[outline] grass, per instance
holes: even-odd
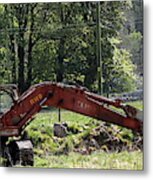
[[[43,158],[41,158],[37,156],[35,158],[35,167],[41,167],[60,168],[79,168],[98,169],[111,169],[130,170],[142,170],[143,165],[142,162],[142,153],[140,152],[134,152],[128,153],[130,152],[113,153],[110,154],[102,152],[95,152],[90,155],[81,155],[77,153],[73,153],[73,152],[68,155],[69,156],[63,155],[58,156],[50,155],[49,155]]]
[[[82,115],[67,111],[62,110],[61,117],[62,122],[66,122],[71,129],[73,129],[74,133],[70,133],[67,137],[61,138],[54,137],[53,132],[53,125],[58,122],[58,111],[54,109],[50,111],[44,111],[38,114],[33,122],[26,128],[28,132],[31,139],[33,140],[35,156],[35,167],[65,168],[85,168],[94,169],[92,168],[101,169],[116,169],[139,170],[143,170],[143,153],[140,151],[129,152],[125,151],[118,153],[107,153],[101,150],[96,150],[89,155],[83,155],[79,153],[73,151],[75,146],[76,146],[88,135],[92,132],[92,130],[101,124],[101,121],[98,121],[92,118],[87,117]],[[140,109],[143,107],[141,101],[127,103]],[[131,131],[123,128],[123,134],[131,134]],[[76,129],[79,132],[75,133]]]
[[[143,110],[143,102],[141,101],[135,101],[131,102],[127,102],[126,104],[128,104],[134,107],[135,107],[140,110]]]

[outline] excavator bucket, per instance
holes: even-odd
[[[33,146],[30,140],[20,140],[16,141],[12,141],[11,143],[9,143],[8,147],[5,147],[4,151],[4,155],[2,156],[7,159],[6,164],[6,166],[18,166],[16,165],[25,166],[33,166],[34,162],[34,159]]]

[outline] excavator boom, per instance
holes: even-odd
[[[23,165],[24,166],[28,165],[33,166],[34,160],[33,143],[23,134],[25,133],[24,128],[34,119],[34,115],[38,113],[44,106],[48,106],[65,109],[74,112],[82,114],[96,119],[115,124],[131,129],[136,132],[138,131],[142,132],[143,121],[142,120],[142,112],[131,106],[123,104],[119,99],[114,101],[104,97],[95,94],[88,91],[86,88],[78,86],[72,86],[59,83],[44,82],[33,86],[20,96],[19,96],[16,85],[6,85],[0,86],[0,150],[0,154],[3,158],[7,160],[5,166]],[[17,136],[18,138],[8,143],[7,142],[8,138],[13,136]],[[120,109],[122,110],[122,114],[114,110],[114,108]],[[3,97],[3,102],[1,102],[1,97]],[[3,93],[6,94],[6,96],[3,96]],[[10,104],[7,108],[7,103]]]
[[[80,87],[62,84],[63,83],[57,83],[45,82],[40,84],[35,85],[30,88],[17,99],[14,100],[14,103],[10,109],[0,117],[0,136],[4,136],[8,137],[13,136],[19,136],[28,123],[33,119],[34,115],[40,111],[43,106],[48,106],[65,109],[74,112],[78,113],[104,121],[119,125],[136,131],[141,131],[143,122],[142,121],[142,112],[131,106],[123,104],[120,100],[114,101],[90,92],[84,87]],[[115,108],[114,107],[122,110],[124,112],[121,114],[112,109]]]

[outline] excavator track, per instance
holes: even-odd
[[[34,155],[33,150],[33,146],[30,140],[20,140],[18,141],[13,141],[8,145],[9,153],[11,157],[12,162],[11,162],[13,166],[17,166],[15,165],[22,166],[33,166],[34,162],[34,158],[33,160]]]
[[[34,157],[33,146],[30,140],[14,140],[7,144],[7,142],[6,142],[2,144],[1,142],[1,156],[3,159],[4,160],[1,165],[6,167],[21,166],[33,166],[34,164]]]

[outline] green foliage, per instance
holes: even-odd
[[[11,64],[11,62],[7,61],[7,56],[8,52],[6,48],[2,47],[0,47],[0,60],[1,58],[0,65],[0,83],[5,83],[3,84],[8,83],[9,83],[11,78],[11,72],[9,68]]]
[[[142,34],[139,32],[134,31],[129,34],[127,35],[124,35],[124,40],[123,38],[122,45],[123,43],[125,48],[126,47],[131,54],[132,55],[131,59],[132,59],[133,64],[137,65],[137,71],[141,71],[140,70],[140,66],[142,66],[142,59],[140,51],[141,51],[142,47]],[[142,72],[138,72],[140,73]]]
[[[141,101],[135,101],[131,102],[127,102],[127,104],[128,104],[141,110],[143,110],[143,102]]]
[[[35,158],[35,167],[70,168],[94,168],[107,169],[111,168],[118,169],[132,169],[137,170],[143,168],[142,157],[142,152],[139,151],[129,152],[124,151],[119,153],[106,153],[107,149],[107,144],[103,145],[100,149],[92,149],[93,151],[92,153],[84,155],[83,156],[81,152],[85,152],[86,148],[86,144],[85,142],[94,136],[99,136],[100,131],[95,131],[101,124],[101,122],[91,118],[78,114],[66,111],[61,110],[61,116],[62,122],[67,122],[69,129],[69,133],[66,137],[62,138],[55,137],[53,134],[53,127],[54,123],[57,123],[58,117],[58,113],[54,108],[51,112],[45,111],[38,114],[35,119],[26,129],[29,135],[33,142],[35,149],[34,148]],[[125,143],[128,147],[132,146],[134,135],[130,130],[113,125],[107,127],[108,132],[113,134],[114,138],[118,138],[121,140],[120,143]],[[129,102],[129,104],[142,109],[142,102],[137,101],[135,102]],[[105,138],[104,136],[103,140],[100,140],[102,143]],[[77,150],[80,150],[80,154]]]
[[[124,49],[119,49],[115,48],[114,51],[114,58],[113,56],[114,64],[114,68],[112,68],[112,76],[111,83],[112,91],[115,92],[126,92],[131,91],[136,89],[136,83],[137,77],[135,73],[134,74],[135,67],[132,63],[131,60],[131,56],[129,52]]]
[[[125,17],[126,21],[125,22],[125,28],[121,29],[120,33],[119,33],[122,40],[121,46],[119,47],[126,48],[132,55],[132,61],[136,66],[136,72],[140,77],[138,78],[141,78],[143,74],[143,35],[143,1],[141,0],[139,1],[131,1],[131,8],[127,11],[125,11]],[[143,81],[141,80],[140,80],[141,82]]]
[[[96,2],[81,2],[69,3],[41,3],[0,5],[0,32],[1,36],[0,57],[0,74],[1,72],[0,81],[2,83],[17,83],[21,91],[27,89],[30,85],[44,81],[54,81],[73,82],[85,86],[91,90],[97,91],[97,62],[96,51],[97,47],[96,42]],[[141,48],[142,34],[134,29],[136,28],[132,26],[128,35],[126,26],[127,18],[127,14],[130,14],[131,8],[135,7],[131,1],[103,1],[100,3],[101,23],[102,67],[104,92],[108,94],[112,92],[129,91],[133,90],[137,84],[135,84],[136,77],[135,72],[135,68],[132,63],[136,66],[139,64],[134,61],[136,56],[134,53],[138,54]],[[120,39],[120,43],[114,47],[114,45],[110,40]]]
[[[111,154],[104,153],[100,152],[96,152],[91,155],[88,155],[86,156],[75,153],[70,153],[69,156],[65,155],[57,156],[49,155],[51,156],[44,156],[43,159],[36,156],[35,161],[36,162],[35,167],[39,167],[43,168],[47,167],[54,168],[79,168],[98,169],[108,169],[132,170],[143,170],[143,164],[142,160],[143,156],[141,152],[130,152],[132,153],[126,152],[122,152],[118,154],[113,153]]]
[[[104,73],[103,72],[104,82],[104,93],[108,93],[107,94],[115,92],[121,93],[122,92],[134,91],[136,88],[137,76],[135,73],[136,66],[132,63],[131,54],[125,49],[121,48],[117,48],[120,44],[121,42],[122,41],[116,38],[112,38],[111,37],[110,42],[113,47],[113,56],[110,60],[110,58],[104,61],[103,69]]]
[[[129,36],[130,37],[125,40],[128,42],[129,42],[129,46],[131,47],[131,52],[133,50],[132,54],[134,54],[134,49],[136,54],[138,51],[139,51],[141,43],[142,36],[140,32],[134,32],[136,31],[132,32]]]

